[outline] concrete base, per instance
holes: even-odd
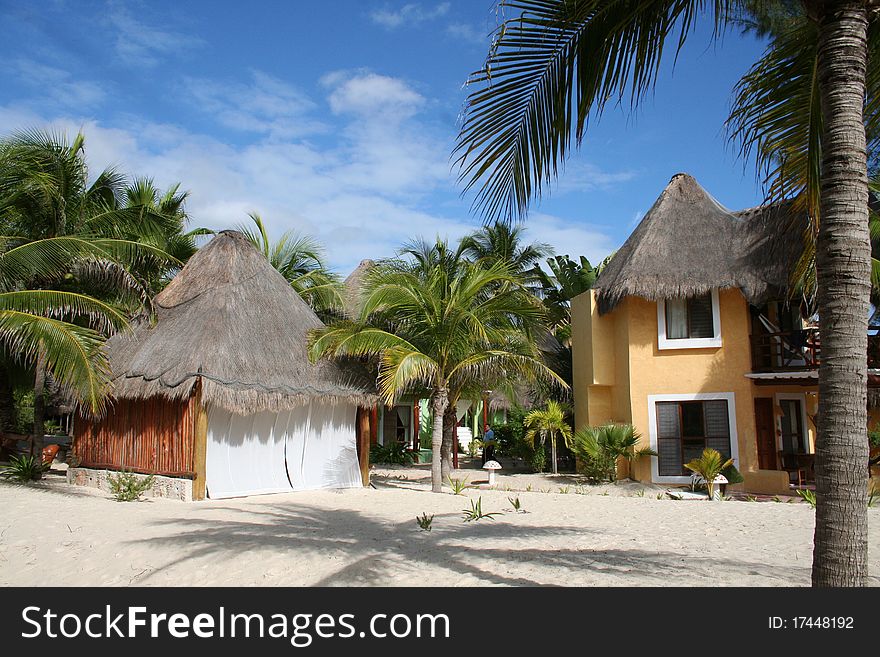
[[[188,479],[154,475],[152,487],[143,493],[144,497],[149,497],[175,499],[186,502],[193,502],[192,491],[192,480]],[[67,480],[69,484],[91,487],[110,492],[109,476],[119,474],[113,471],[78,467],[70,467],[67,472]],[[148,476],[135,473],[136,477],[144,479]]]
[[[780,470],[757,470],[755,471],[747,471],[742,473],[744,480],[742,486],[742,490],[749,493],[768,495],[775,495],[790,494],[789,477],[788,472]]]

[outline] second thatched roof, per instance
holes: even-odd
[[[357,364],[345,365],[324,360],[312,365],[307,356],[307,334],[323,325],[311,309],[272,266],[240,232],[224,231],[197,252],[168,286],[155,299],[157,322],[139,321],[130,334],[116,336],[107,342],[113,380],[113,395],[118,398],[142,399],[158,395],[173,399],[187,398],[201,377],[203,401],[243,416],[262,411],[282,411],[306,404],[312,399],[372,406],[378,400],[373,382]]]
[[[714,289],[739,288],[750,302],[757,303],[786,289],[792,269],[803,250],[802,223],[791,215],[787,204],[766,206],[738,212],[727,211],[688,174],[676,174],[638,226],[610,261],[594,285],[597,291],[600,313],[610,312],[625,296],[636,296],[652,300],[700,295]]]

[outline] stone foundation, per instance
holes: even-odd
[[[149,497],[175,499],[186,502],[192,502],[192,480],[184,478],[179,478],[157,475],[153,475],[153,485],[143,493],[144,497]],[[110,492],[110,486],[109,477],[118,473],[112,471],[79,467],[70,467],[67,472],[67,483],[96,488],[103,491]],[[144,479],[148,476],[134,473],[139,479]]]

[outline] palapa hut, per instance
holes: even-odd
[[[611,259],[595,283],[600,312],[608,313],[626,296],[636,296],[651,300],[702,295],[713,289],[740,288],[749,302],[757,305],[769,296],[778,295],[788,287],[790,273],[803,248],[803,223],[793,220],[788,211],[788,205],[770,205],[737,212],[723,208],[690,174],[676,174],[635,230]]]
[[[323,324],[294,290],[241,233],[225,230],[198,252],[155,300],[156,322],[138,321],[131,333],[108,340],[114,405],[101,420],[80,419],[76,428],[75,449],[83,467],[131,470],[193,479],[193,499],[216,498],[309,489],[361,486],[369,441],[369,411],[377,402],[374,386],[357,364],[346,366],[325,360],[312,365],[307,356],[307,333]],[[364,457],[359,467],[358,449]]]

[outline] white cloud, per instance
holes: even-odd
[[[126,63],[133,66],[150,67],[156,66],[162,58],[202,45],[203,41],[196,37],[179,32],[150,26],[143,21],[135,18],[125,7],[113,6],[108,15],[108,19],[116,34],[115,49],[118,56]]]
[[[73,75],[67,71],[26,58],[20,58],[12,62],[11,68],[22,81],[33,87],[42,98],[42,102],[48,102],[65,107],[90,108],[100,104],[106,97],[105,89],[93,81],[75,79]]]
[[[610,236],[586,222],[542,213],[531,213],[526,223],[525,238],[529,241],[540,241],[550,244],[558,255],[569,255],[573,260],[583,255],[595,266],[619,247]]]
[[[353,72],[339,71],[324,76],[321,81],[324,86],[330,89],[329,101],[332,112],[337,115],[352,114],[399,121],[413,116],[425,105],[425,98],[400,79],[363,71]]]
[[[446,27],[446,34],[458,40],[466,42],[471,44],[483,46],[488,50],[491,43],[491,35],[490,31],[477,29],[473,25],[464,23],[452,23]]]
[[[606,171],[592,163],[573,160],[565,165],[564,171],[560,173],[554,192],[558,194],[564,194],[572,192],[582,193],[586,191],[599,190],[606,190],[632,180],[637,176],[636,172],[632,170],[616,171]]]
[[[200,78],[184,78],[184,95],[195,107],[209,114],[222,125],[241,131],[269,134],[278,137],[294,137],[324,130],[323,124],[306,116],[315,108],[315,103],[304,93],[290,85],[261,71],[253,70],[248,83],[222,81]]]
[[[375,23],[389,29],[394,29],[407,25],[416,25],[440,18],[447,14],[450,8],[450,2],[443,2],[427,6],[421,3],[408,3],[395,9],[388,7],[373,11],[370,15],[371,20]]]
[[[255,75],[253,84],[268,95],[242,110],[269,126],[255,131],[253,140],[231,144],[208,134],[135,116],[116,117],[111,124],[31,104],[0,106],[0,135],[29,126],[64,130],[71,135],[82,128],[86,136],[86,152],[92,172],[113,164],[131,175],[151,175],[162,188],[179,181],[191,194],[187,205],[196,225],[222,229],[247,221],[246,212],[259,211],[275,236],[291,228],[314,236],[326,245],[329,264],[346,274],[362,259],[390,256],[405,240],[419,236],[431,239],[438,235],[455,241],[478,225],[454,199],[458,192],[451,179],[448,160],[449,144],[436,134],[420,112],[429,102],[401,80],[365,72],[335,74],[323,80],[329,105],[338,113],[333,132],[323,135],[319,144],[272,128],[273,122],[287,120],[277,99],[293,92],[280,81]],[[597,263],[615,247],[609,237],[588,224],[536,212],[527,223],[526,239],[548,242],[562,254],[583,255]],[[234,113],[236,106],[229,96],[218,93],[216,84],[203,80],[206,102],[218,104],[216,111]],[[297,110],[305,122],[320,113],[320,106],[303,100]],[[384,95],[372,93],[378,88],[385,89]]]

